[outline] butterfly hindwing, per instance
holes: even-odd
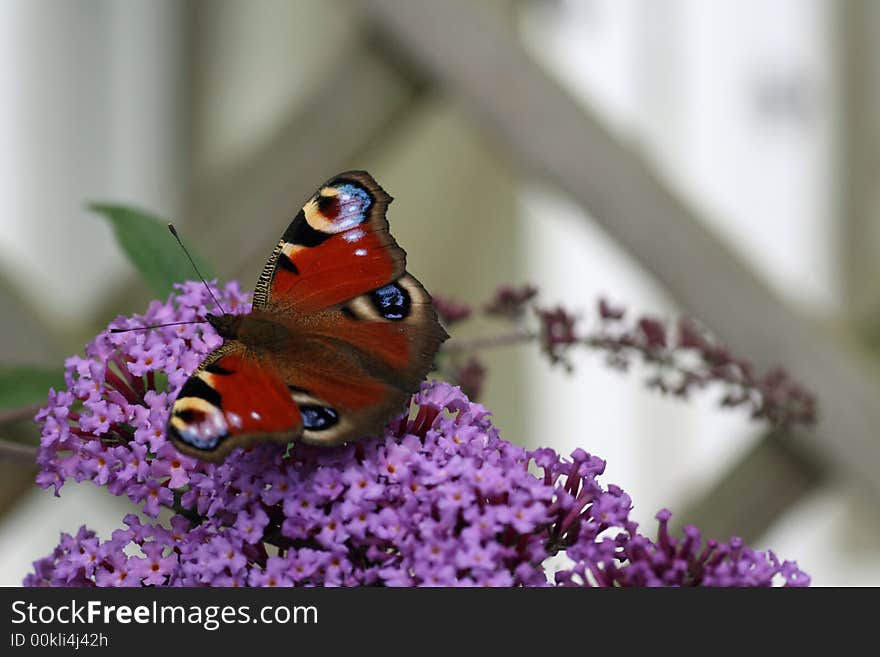
[[[429,294],[413,276],[405,274],[401,278],[381,288],[359,296],[346,303],[340,311],[343,317],[331,323],[327,330],[330,335],[344,335],[348,344],[387,366],[391,373],[390,380],[401,388],[413,392],[430,369],[439,346],[448,336],[439,323]]]
[[[304,442],[327,445],[336,444],[378,432],[389,418],[402,411],[410,394],[415,391],[432,366],[437,349],[447,335],[438,322],[428,294],[413,276],[406,274],[385,290],[359,296],[347,303],[344,310],[320,314],[312,318],[305,347],[285,350],[280,354],[281,369],[289,386],[301,393],[294,398],[301,404],[304,398],[336,415],[333,424],[315,428],[305,427],[301,437]]]
[[[302,422],[300,411],[281,375],[271,363],[251,357],[240,343],[233,341],[226,343],[209,355],[200,367],[182,387],[172,407],[167,433],[179,451],[207,460],[220,461],[233,448],[247,444],[257,438],[287,443],[301,432]]]

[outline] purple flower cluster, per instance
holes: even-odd
[[[505,286],[498,289],[491,301],[482,307],[483,315],[516,327],[516,331],[447,342],[439,365],[445,378],[462,386],[473,400],[477,398],[486,379],[486,368],[478,353],[481,349],[535,341],[551,364],[573,371],[573,365],[569,355],[576,348],[585,347],[602,351],[609,366],[626,371],[634,361],[641,360],[651,371],[646,382],[654,389],[683,398],[698,390],[714,385],[722,388],[721,406],[747,408],[753,417],[784,428],[813,424],[816,419],[816,401],[813,395],[779,367],[762,374],[747,359],[737,356],[707,331],[687,317],[681,317],[675,326],[652,316],[637,316],[627,320],[627,310],[599,299],[594,327],[585,329],[579,316],[563,306],[547,307],[539,303],[537,287],[526,285],[519,288]],[[447,324],[458,323],[473,317],[473,307],[442,297],[437,311]]]
[[[134,501],[147,516],[155,517],[164,506],[174,512],[168,523],[144,523],[135,515],[126,516],[124,526],[103,541],[84,527],[74,536],[65,534],[53,553],[37,561],[25,585],[129,586],[450,585],[538,586],[543,585],[807,585],[810,579],[791,562],[780,563],[772,553],[751,551],[734,538],[728,544],[702,543],[696,530],[688,528],[680,540],[669,536],[666,513],[661,513],[657,540],[644,537],[629,518],[631,499],[620,487],[598,483],[605,462],[578,449],[566,460],[548,448],[530,452],[501,439],[485,408],[468,400],[459,388],[438,381],[426,383],[412,399],[410,412],[390,421],[383,435],[335,448],[267,444],[233,452],[221,465],[207,464],[179,455],[163,436],[171,397],[204,355],[220,342],[208,325],[98,335],[83,357],[68,361],[68,390],[50,393],[50,406],[38,415],[43,427],[39,483],[59,488],[67,477],[92,481]],[[207,310],[208,294],[199,285],[188,283],[166,304],[153,304],[146,316],[115,321],[122,328],[172,321],[193,321]],[[219,293],[225,305],[246,309],[246,301],[234,284]],[[555,573],[549,572],[548,558],[564,551],[571,564]]]
[[[526,312],[529,304],[538,294],[538,288],[528,284],[520,287],[502,286],[497,289],[493,298],[485,305],[483,310],[488,315],[513,320],[521,319]]]
[[[721,404],[727,407],[743,407],[749,410],[753,418],[762,419],[776,426],[787,427],[814,424],[817,413],[815,397],[779,366],[760,374],[749,360],[733,354],[730,349],[688,317],[681,317],[674,327],[657,318],[644,316],[628,324],[625,320],[625,309],[613,307],[603,299],[599,303],[600,328],[585,338],[586,344],[605,351],[611,366],[626,369],[637,355],[656,371],[648,380],[649,385],[663,392],[685,398],[695,391],[711,384],[719,384],[724,391]]]
[[[36,482],[43,488],[54,486],[57,494],[66,479],[95,482],[116,495],[126,495],[150,516],[155,517],[162,506],[172,506],[173,490],[187,487],[194,472],[204,472],[207,466],[181,454],[166,440],[165,429],[172,399],[204,357],[223,342],[208,324],[193,323],[155,329],[114,333],[109,329],[130,329],[172,322],[197,322],[215,308],[202,282],[183,283],[167,303],[153,301],[144,315],[118,318],[85,347],[85,357],[74,356],[65,360],[66,391],[50,390],[48,404],[35,418],[41,425],[41,444],[36,460],[41,469]],[[221,290],[213,292],[232,313],[249,310],[249,299],[234,281]]]
[[[471,317],[472,313],[471,307],[435,293],[432,297],[432,305],[443,323],[448,327],[465,320]]]

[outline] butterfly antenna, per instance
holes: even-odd
[[[184,245],[172,223],[168,223],[168,228],[185,254],[193,268],[203,283],[210,296],[213,300],[216,306],[220,309],[223,314],[227,314],[227,313],[214,294],[204,277],[199,270],[190,254]]]
[[[119,333],[142,330],[148,330],[156,328],[189,324],[195,324],[206,323],[208,320],[197,320],[195,321],[186,321],[166,323],[159,324],[141,327],[126,328],[126,329],[111,328],[109,333]]]

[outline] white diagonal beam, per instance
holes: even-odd
[[[781,363],[819,395],[821,416],[817,430],[797,433],[797,443],[809,450],[813,457],[835,465],[880,496],[880,388],[857,351],[844,346],[850,336],[825,336],[815,324],[786,305],[701,222],[695,211],[668,187],[638,152],[618,139],[547,76],[527,54],[514,33],[478,4],[461,0],[357,0],[367,14],[401,43],[414,59],[451,91],[480,124],[526,168],[555,183],[578,202],[678,300],[685,310],[707,322],[739,353],[747,354],[759,367]]]

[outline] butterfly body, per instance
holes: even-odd
[[[168,424],[168,435],[180,451],[208,460],[221,461],[233,448],[263,440],[286,442],[294,440],[330,446],[376,433],[390,417],[404,409],[405,402],[431,368],[436,351],[447,336],[438,321],[427,292],[405,269],[405,254],[388,231],[385,211],[391,199],[368,174],[356,171],[340,174],[321,186],[292,221],[260,275],[250,314],[207,315],[206,319],[226,342],[211,354],[179,391]]]

